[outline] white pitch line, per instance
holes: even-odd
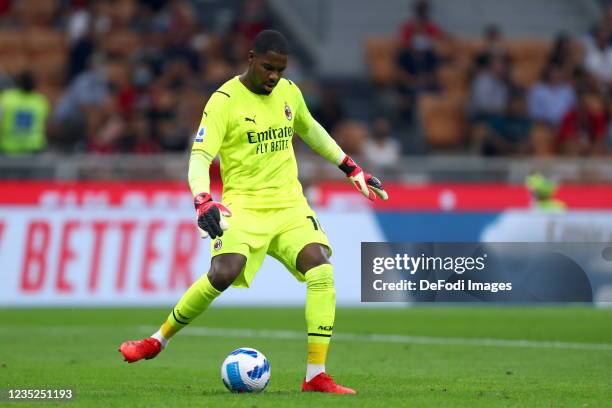
[[[334,333],[333,341],[341,341],[408,344],[435,345],[451,345],[476,346],[533,348],[550,349],[566,349],[612,351],[612,344],[582,343],[551,341],[542,341],[519,339],[460,338],[444,337],[414,336],[390,334],[367,334],[345,333]],[[224,328],[191,327],[181,332],[181,336],[226,337],[262,338],[275,339],[304,340],[306,336],[305,332],[281,330],[267,330]],[[155,332],[158,327],[139,327],[144,332]]]

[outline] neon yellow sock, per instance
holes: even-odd
[[[214,288],[210,282],[206,274],[191,285],[181,298],[160,328],[159,332],[164,338],[168,340],[203,312],[221,292]]]
[[[332,333],[335,316],[335,300],[336,298],[333,277],[333,266],[329,264],[323,264],[311,269],[305,273],[305,277],[307,286],[306,305],[305,311],[308,333],[308,364],[324,365],[326,360],[327,354]]]

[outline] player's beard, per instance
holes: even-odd
[[[265,83],[260,87],[261,89],[263,94],[268,95],[273,91],[276,85],[277,84],[272,85]],[[269,87],[269,89],[267,88],[265,87]]]

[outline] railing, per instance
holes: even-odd
[[[498,182],[521,183],[527,175],[534,171],[539,171],[558,180],[572,182],[612,183],[612,162],[609,158],[567,159],[563,158],[547,159],[525,159],[487,158],[472,156],[434,156],[405,157],[394,167],[379,167],[369,164],[362,158],[361,162],[370,170],[385,180],[413,183],[440,182]],[[46,153],[41,155],[14,157],[0,155],[0,179],[98,180],[186,180],[188,158],[186,154],[136,155],[62,155]],[[343,175],[321,158],[310,153],[299,153],[298,158],[301,179],[306,183],[314,180],[339,178]]]

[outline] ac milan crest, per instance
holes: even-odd
[[[292,114],[292,112],[288,104],[286,102],[285,105],[284,112],[287,119],[287,120],[291,121],[293,117]]]
[[[214,250],[218,250],[217,251],[221,249],[222,245],[222,241],[221,239],[217,239],[214,243]]]

